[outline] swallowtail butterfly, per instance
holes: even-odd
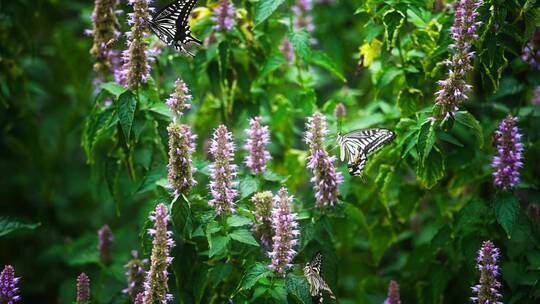
[[[345,134],[338,133],[337,137],[337,141],[340,147],[340,157],[341,161],[348,160],[348,170],[351,176],[362,176],[364,167],[366,166],[368,156],[375,152],[385,145],[393,141],[395,137],[395,133],[390,130],[382,128],[370,128],[366,129],[355,130]]]
[[[168,45],[173,46],[178,51],[182,51],[192,56],[193,56],[186,48],[186,44],[192,41],[200,45],[203,43],[191,35],[191,31],[188,22],[189,17],[194,6],[197,0],[176,0],[163,8],[152,15],[152,18],[149,22],[150,29],[164,42]]]
[[[323,291],[327,292],[330,298],[335,300],[336,298],[326,282],[324,280],[321,275],[322,261],[323,256],[321,252],[318,252],[315,256],[312,261],[308,262],[304,268],[304,274],[310,286],[310,294],[312,298],[312,303],[323,303],[324,298],[323,295]]]

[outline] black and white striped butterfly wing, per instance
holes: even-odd
[[[191,35],[191,31],[188,22],[191,11],[198,0],[177,0],[155,13],[149,23],[152,30],[162,41],[169,45],[173,46],[179,51],[187,52],[185,46],[188,42],[193,41],[198,44],[202,44],[202,42]]]
[[[323,292],[326,291],[332,299],[336,299],[333,293],[327,284],[322,277],[321,273],[322,263],[322,253],[318,252],[312,261],[307,263],[304,269],[304,274],[310,286],[310,294],[312,298],[312,303],[323,303],[324,299]]]

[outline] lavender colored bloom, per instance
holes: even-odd
[[[193,177],[193,174],[196,170],[192,163],[192,156],[195,150],[195,143],[196,135],[192,134],[190,125],[171,123],[167,128],[169,136],[169,151],[168,174],[169,183],[170,183],[174,191],[174,195],[177,196],[181,193],[188,193],[193,186],[197,184]]]
[[[344,104],[342,103],[338,103],[334,111],[334,116],[339,120],[343,119],[346,115],[346,108]]]
[[[274,198],[272,213],[272,226],[274,234],[273,238],[272,251],[268,253],[268,254],[272,261],[270,266],[268,267],[279,275],[284,276],[287,269],[293,266],[291,263],[296,253],[294,249],[298,241],[299,232],[298,228],[298,224],[296,221],[297,215],[291,212],[290,204],[292,201],[292,196],[289,196],[286,188],[281,188],[278,194]]]
[[[139,295],[138,293],[135,299],[134,304],[144,304],[144,295],[143,293],[139,293]]]
[[[119,38],[120,34],[117,30],[118,22],[116,12],[117,0],[95,0],[95,6],[91,16],[93,28],[89,33],[94,39],[90,53],[97,59],[93,69],[97,72],[99,79],[103,79],[112,73],[114,56],[116,52],[112,48],[113,43]]]
[[[167,100],[166,103],[169,107],[171,111],[175,114],[174,120],[176,121],[176,117],[181,118],[185,109],[189,109],[192,107],[189,103],[192,99],[192,95],[190,95],[189,89],[185,83],[179,78],[175,83],[175,90]]]
[[[88,276],[84,273],[82,273],[78,276],[77,281],[77,292],[76,303],[79,304],[86,304],[90,303],[90,280]]]
[[[133,13],[128,14],[129,19],[128,22],[131,26],[131,31],[126,33],[128,39],[127,44],[128,48],[122,52],[123,64],[120,70],[118,70],[115,76],[117,82],[131,89],[135,89],[147,81],[150,76],[150,62],[154,60],[148,48],[148,42],[144,41],[148,34],[147,22],[150,18],[149,8],[150,0],[128,0],[129,4],[133,7]]]
[[[387,298],[384,303],[385,304],[401,304],[400,296],[399,291],[399,287],[397,283],[393,280],[391,280],[389,284],[388,290],[388,294]]]
[[[521,142],[521,135],[517,126],[516,125],[519,118],[510,115],[500,123],[500,124],[494,135],[498,155],[493,157],[492,166],[496,172],[493,173],[495,185],[503,190],[507,190],[514,187],[519,182],[520,174],[519,170],[523,165],[522,161],[523,145]]]
[[[338,187],[343,181],[343,177],[341,173],[337,171],[334,166],[335,156],[329,156],[324,146],[325,135],[328,133],[326,126],[326,118],[320,112],[316,112],[313,116],[309,118],[306,124],[305,142],[308,144],[310,152],[307,168],[311,169],[313,173],[311,180],[314,185],[316,201],[316,205],[320,208],[324,206],[333,206],[337,201],[338,191]]]
[[[532,100],[532,104],[535,105],[540,105],[540,85],[535,87],[534,94]]]
[[[453,26],[451,28],[451,38],[454,40],[450,47],[454,52],[451,58],[445,61],[445,65],[449,66],[449,70],[447,79],[439,81],[440,90],[436,92],[436,116],[444,119],[451,118],[458,109],[459,105],[469,97],[466,94],[472,90],[472,86],[465,81],[465,73],[472,69],[471,61],[474,57],[474,52],[470,51],[473,41],[478,39],[476,32],[477,28],[483,23],[475,20],[480,14],[476,11],[482,4],[482,0],[461,0],[455,3],[455,18]]]
[[[108,225],[104,225],[101,229],[98,230],[98,237],[99,241],[98,246],[98,250],[101,262],[105,264],[109,264],[111,262],[112,258],[113,235],[111,230]]]
[[[133,259],[128,262],[124,267],[127,269],[126,274],[128,286],[122,292],[129,294],[132,298],[136,298],[138,294],[142,294],[144,290],[145,270],[145,265],[147,264],[147,260],[142,260],[138,258],[138,253],[136,250],[132,250],[131,254]]]
[[[21,296],[19,294],[19,289],[17,286],[21,278],[15,277],[14,268],[10,265],[6,265],[3,270],[0,274],[0,303],[5,304],[13,304],[18,302],[21,300]]]
[[[214,23],[214,29],[217,31],[230,31],[234,27],[235,21],[236,10],[234,4],[229,0],[219,0],[218,6],[214,10],[214,16],[211,18]]]
[[[288,63],[290,64],[293,62],[294,58],[294,50],[288,38],[286,36],[282,41],[279,47],[280,50],[285,57]]]
[[[226,126],[220,125],[215,131],[210,145],[210,152],[214,161],[210,166],[211,178],[210,187],[211,193],[213,198],[209,201],[209,205],[214,207],[218,215],[224,213],[234,213],[235,203],[234,201],[238,193],[235,188],[236,184],[233,180],[237,173],[237,166],[233,164],[234,158],[235,146],[233,142],[232,134],[228,131]]]
[[[256,117],[250,120],[250,127],[245,130],[248,137],[244,146],[244,148],[248,153],[245,159],[245,164],[250,168],[252,173],[255,174],[261,173],[265,171],[267,162],[271,159],[270,153],[266,150],[266,146],[269,144],[270,138],[268,126],[261,126],[260,117]]]
[[[471,288],[474,294],[474,296],[470,298],[473,303],[484,304],[503,304],[499,300],[502,296],[497,289],[501,289],[501,284],[497,279],[499,272],[497,261],[500,255],[499,249],[495,247],[493,243],[488,240],[483,243],[481,248],[478,253],[477,262],[477,267],[480,272],[480,279],[479,283]]]
[[[153,243],[151,258],[151,265],[144,284],[144,303],[168,303],[172,301],[173,297],[169,292],[168,283],[168,268],[172,262],[173,258],[169,256],[170,250],[174,245],[172,238],[172,232],[167,230],[167,225],[169,220],[168,209],[164,204],[158,204],[155,209],[149,217],[154,223],[154,227],[148,230],[148,234],[153,237]]]
[[[271,220],[272,212],[272,204],[273,196],[270,191],[263,191],[255,194],[251,199],[251,200],[255,207],[254,213],[256,221],[253,225],[252,230],[255,236],[260,242],[263,248],[269,251],[271,246],[272,228],[272,224]]]
[[[535,30],[532,38],[525,46],[522,53],[522,59],[527,63],[535,68],[540,69],[540,27]]]
[[[296,32],[297,31],[303,28],[310,33],[314,32],[315,27],[311,13],[313,7],[312,0],[297,0],[295,4],[293,5],[292,10],[294,15],[293,18],[293,26]],[[312,40],[312,43],[315,44],[316,40]]]

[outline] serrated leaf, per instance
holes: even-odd
[[[175,234],[186,237],[190,236],[192,231],[192,226],[193,222],[189,203],[186,197],[182,194],[177,197],[172,203],[170,208],[171,210],[171,218],[173,225],[175,229]]]
[[[247,176],[241,180],[239,185],[240,195],[242,199],[247,197],[256,192],[259,186],[259,183],[257,179],[249,175]]]
[[[272,14],[281,4],[285,2],[285,0],[259,0],[256,7],[255,20],[255,26],[261,23],[265,20],[272,15]]]
[[[286,62],[286,60],[282,53],[276,53],[272,55],[271,55],[266,62],[260,71],[258,77],[259,79],[263,79]]]
[[[401,90],[397,98],[397,104],[399,108],[401,113],[401,117],[406,117],[410,116],[414,114],[418,111],[419,106],[423,97],[423,93],[419,90],[415,88],[406,88]]]
[[[496,218],[499,223],[503,228],[507,234],[508,238],[510,238],[516,224],[518,220],[519,211],[519,207],[517,198],[511,193],[500,193],[495,196],[494,203],[494,207]]]
[[[399,30],[402,26],[404,22],[405,16],[402,12],[392,9],[385,12],[382,19],[385,29],[385,36],[387,44],[387,48],[389,49],[394,46],[396,40],[398,35]]]
[[[335,64],[333,60],[325,53],[320,51],[314,51],[311,55],[309,62],[313,64],[317,65],[327,70],[333,74],[337,77],[342,81],[345,82],[346,80],[342,73]]]
[[[432,121],[428,120],[421,125],[420,132],[418,133],[417,144],[417,151],[420,157],[421,166],[425,166],[425,162],[431,151],[435,143],[435,125]]]
[[[274,288],[268,290],[268,292],[273,299],[274,299],[279,303],[287,304],[288,303],[287,298],[287,290],[282,286],[274,286]]]
[[[230,236],[214,235],[210,235],[209,240],[209,257],[212,257],[221,253],[226,247],[230,240]]]
[[[227,220],[227,224],[232,227],[238,227],[247,225],[252,223],[251,219],[250,219],[246,217],[234,214],[235,215],[231,215]]]
[[[424,188],[430,189],[434,187],[444,176],[445,170],[445,164],[443,156],[441,152],[435,147],[429,154],[424,163],[423,166],[419,160],[416,169],[417,178]]]
[[[127,142],[131,132],[137,101],[134,95],[131,91],[127,91],[119,96],[118,101],[118,116],[121,127]]]
[[[167,177],[167,173],[165,169],[166,168],[157,167],[159,168],[154,168],[148,171],[147,172],[144,177],[140,185],[137,190],[138,194],[153,190],[157,185],[156,183],[160,180],[166,177]]]
[[[305,304],[311,304],[312,302],[310,291],[310,287],[308,282],[304,276],[299,276],[289,273],[286,278],[285,284],[288,292],[291,295],[299,302]]]
[[[295,51],[303,61],[309,61],[311,54],[310,41],[310,37],[308,32],[304,28],[300,29],[300,30],[288,33],[288,38],[292,45]]]
[[[107,82],[100,85],[100,87],[104,90],[115,96],[117,98],[121,95],[127,91],[127,88],[118,84],[114,82]]]
[[[24,223],[14,218],[10,217],[9,217],[4,216],[0,217],[0,237],[7,235],[15,231],[22,230],[26,229],[33,230],[40,226],[41,224],[42,223],[38,223],[30,224]]]
[[[242,290],[248,290],[252,288],[260,279],[265,278],[271,273],[268,267],[268,265],[261,263],[256,263],[250,267],[246,272],[242,280],[241,287]]]
[[[483,132],[483,130],[480,124],[473,115],[466,111],[458,111],[455,116],[455,120],[460,124],[466,127],[471,129],[477,140],[480,149],[481,148],[482,148],[484,143]]]
[[[251,232],[245,229],[237,229],[233,231],[229,235],[231,238],[239,242],[255,246],[259,246],[259,245],[251,233]]]
[[[369,241],[370,249],[373,255],[374,262],[378,265],[380,261],[384,254],[396,240],[396,236],[392,228],[388,226],[377,225],[370,230]]]

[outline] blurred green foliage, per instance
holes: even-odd
[[[540,84],[540,72],[525,64],[520,57],[522,49],[540,23],[540,7],[532,0],[486,0],[480,9],[482,25],[474,48],[477,54],[469,80],[475,89],[449,129],[427,121],[439,80],[445,78],[446,68],[441,62],[448,57],[453,11],[442,1],[389,0],[385,1],[338,0],[325,4],[313,1],[314,33],[289,27],[293,1],[234,1],[239,10],[234,30],[215,34],[215,40],[190,59],[166,47],[154,63],[151,82],[133,93],[109,81],[96,88],[90,53],[91,39],[83,34],[90,26],[91,3],[82,1],[24,0],[0,3],[0,127],[1,214],[0,223],[0,265],[12,263],[21,279],[21,292],[25,303],[68,303],[74,300],[76,275],[84,270],[91,278],[93,303],[126,303],[130,300],[121,291],[126,285],[123,266],[134,248],[149,258],[151,243],[146,233],[148,212],[159,202],[169,204],[176,247],[169,284],[178,303],[262,303],[309,303],[301,268],[320,249],[326,255],[322,273],[341,303],[383,303],[390,278],[399,282],[403,303],[466,303],[471,295],[470,287],[479,279],[474,260],[482,240],[491,239],[500,249],[504,303],[537,303],[540,298],[540,236],[538,220],[527,215],[531,205],[540,205],[540,135],[540,109],[529,102],[535,86]],[[338,165],[346,180],[340,187],[341,203],[333,209],[315,210],[310,174],[306,167],[307,148],[302,140],[306,118],[318,110],[327,114],[332,135],[339,130],[332,112],[340,101],[348,107],[342,130],[377,126],[391,128],[398,134],[394,143],[369,159],[364,182],[347,174],[345,165]],[[240,148],[249,118],[258,115],[270,128],[272,161],[266,174],[252,177],[242,165],[238,179],[240,196],[237,216],[217,219],[209,205],[207,139],[221,122],[231,129]],[[300,214],[301,236],[294,268],[285,279],[277,279],[266,268],[270,261],[248,230],[253,219],[249,198],[255,191],[276,190],[284,184],[294,196],[294,210]],[[184,79],[194,96],[193,109],[182,119],[192,125],[198,138],[195,160],[198,184],[188,196],[174,200],[167,186],[167,126],[173,117],[164,104],[178,77]],[[510,113],[519,117],[526,152],[521,184],[512,193],[500,193],[494,188],[491,175],[492,135],[500,120]],[[114,256],[111,265],[100,264],[97,249],[97,229],[109,223],[114,234]],[[211,18],[204,15],[193,24],[194,35],[203,41],[213,34]],[[278,47],[285,36],[291,41],[296,59],[289,63]],[[336,154],[334,135],[328,137],[328,148]],[[120,16],[121,30],[128,31],[125,14]],[[216,2],[200,1],[199,6],[214,7]],[[239,164],[246,152],[238,151],[236,159]],[[131,10],[123,1],[120,6],[126,13]]]

